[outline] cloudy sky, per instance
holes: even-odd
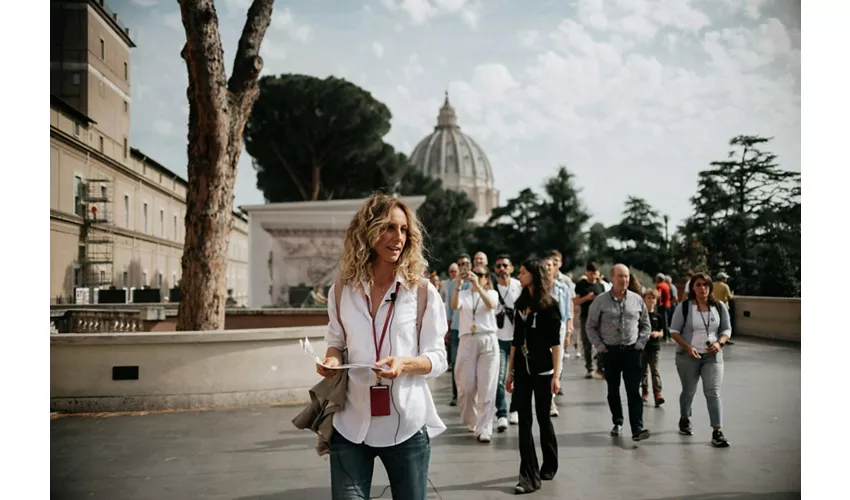
[[[409,155],[418,141],[433,130],[444,90],[448,90],[462,129],[482,146],[489,157],[503,202],[527,186],[537,190],[561,163],[568,166],[594,219],[607,224],[618,222],[626,195],[642,196],[671,218],[670,230],[690,213],[689,197],[695,193],[697,173],[726,154],[728,138],[742,133],[775,137],[771,147],[783,168],[800,171],[800,0],[532,0],[277,0],[272,23],[262,47],[266,74],[293,73],[344,77],[365,88],[389,107],[394,117],[387,141]],[[183,176],[186,172],[186,129],[187,115],[185,66],[178,55],[185,39],[176,0],[109,0],[138,46],[131,55],[132,111],[131,144]],[[250,0],[217,0],[225,57],[231,61]],[[236,189],[237,205],[263,203],[249,155],[242,153]]]

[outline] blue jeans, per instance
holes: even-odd
[[[508,413],[508,407],[506,397],[505,383],[507,371],[508,359],[510,352],[512,341],[506,341],[498,340],[500,351],[500,361],[499,376],[496,395],[496,406],[497,410],[496,417],[499,418],[507,417]],[[510,410],[513,411],[513,397]]]
[[[450,360],[452,367],[452,389],[453,399],[456,400],[457,398],[457,388],[455,378],[456,366],[456,362],[459,346],[459,332],[455,329],[450,330],[451,337],[450,356]]]
[[[700,378],[702,379],[703,388],[710,419],[710,426],[718,428],[722,426],[722,402],[720,396],[720,390],[722,383],[724,371],[722,352],[712,356],[706,356],[699,359],[692,358],[684,351],[677,349],[676,358],[676,365],[682,386],[682,391],[680,397],[680,417],[685,418],[690,418],[692,413],[692,404]]]
[[[392,498],[416,500],[426,500],[428,493],[428,472],[431,448],[430,439],[424,426],[420,431],[403,443],[388,447],[371,447],[363,443],[357,444],[350,442],[335,430],[330,441],[331,483],[333,500],[360,500],[370,498],[375,457],[380,458],[386,470],[390,485]]]

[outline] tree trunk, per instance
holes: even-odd
[[[252,107],[259,94],[257,78],[262,67],[262,60],[259,56],[259,47],[271,18],[273,0],[254,0],[249,10],[237,51],[231,78],[227,80],[215,9],[213,0],[179,0],[187,41],[181,55],[186,61],[188,72],[189,129],[188,136],[188,186],[186,199],[185,234],[178,322],[177,330],[219,330],[224,328],[226,294],[227,252],[233,213],[233,195],[237,166],[243,143],[242,134]]]

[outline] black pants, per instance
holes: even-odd
[[[592,353],[593,347],[588,337],[586,329],[586,316],[582,314],[580,326],[580,331],[586,371],[590,373],[593,369],[593,358]],[[601,354],[599,354],[596,359],[597,365],[597,370],[601,372],[603,371],[603,358]]]
[[[554,429],[550,416],[550,409],[552,402],[551,384],[553,375],[530,375],[518,371],[523,368],[520,362],[517,373],[512,401],[515,405],[519,418],[520,478],[520,484],[533,489],[539,489],[541,485],[541,472],[552,474],[556,473],[558,469],[558,456],[557,441]],[[538,464],[538,459],[532,432],[532,395],[533,395],[537,420],[539,427],[543,461],[542,468]]]
[[[621,374],[624,384],[627,397],[629,413],[629,423],[633,435],[643,430],[643,402],[640,395],[640,384],[642,376],[642,352],[630,347],[620,348],[615,346],[608,348],[608,352],[604,354],[607,386],[608,390],[607,399],[614,425],[623,425],[624,419],[620,391],[620,382]]]

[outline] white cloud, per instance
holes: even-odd
[[[410,82],[415,78],[424,74],[424,69],[420,62],[418,54],[415,53],[408,56],[407,62],[401,66],[401,71],[404,76],[406,81]]]
[[[372,8],[371,5],[367,4],[366,3],[363,7],[363,10],[368,13],[370,13],[372,12]]]
[[[294,19],[290,9],[287,6],[280,11],[274,14],[272,19],[271,26],[272,28],[280,30],[285,29],[291,24],[293,23]]]
[[[144,7],[150,7],[158,4],[160,0],[131,0],[131,2],[139,6]]]
[[[375,56],[379,59],[383,58],[384,53],[384,49],[383,45],[376,41],[372,43],[372,51]]]
[[[268,37],[266,37],[263,41],[260,48],[260,53],[263,59],[272,60],[282,60],[286,58],[287,54],[285,47],[279,42]]]
[[[308,42],[311,38],[312,30],[311,26],[298,23],[294,15],[288,7],[286,7],[274,14],[270,27],[274,30],[287,33],[292,40],[304,43]]]
[[[528,48],[540,48],[542,40],[540,33],[536,30],[526,30],[518,33],[518,38],[521,45]]]
[[[154,131],[161,135],[170,136],[175,131],[175,127],[170,121],[162,119],[158,119],[154,121],[153,126]]]
[[[295,30],[292,35],[294,39],[300,42],[305,43],[309,41],[311,37],[312,32],[312,28],[307,25],[302,25]]]
[[[398,33],[402,33],[404,28],[403,27],[401,24],[395,24],[393,30]]]
[[[463,23],[473,29],[477,29],[482,0],[381,0],[382,5],[391,12],[404,11],[414,25],[426,24],[429,20],[442,16],[453,15],[459,16]]]
[[[761,18],[761,12],[764,6],[770,4],[774,0],[746,0],[746,7],[745,9],[749,17],[754,20],[757,20]]]
[[[184,32],[184,28],[182,24],[181,12],[178,10],[162,15],[162,20],[163,24],[175,30],[182,32]]]

